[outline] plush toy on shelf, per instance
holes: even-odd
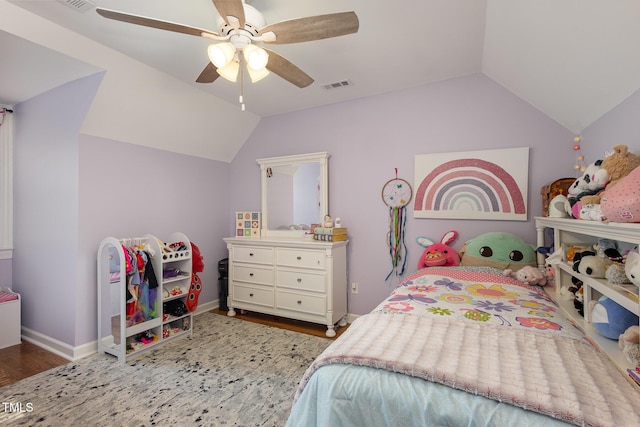
[[[598,301],[590,301],[589,305],[591,310],[591,321],[594,328],[602,335],[610,339],[616,340],[631,326],[638,325],[639,321],[639,317],[606,296],[602,296]]]
[[[636,167],[640,165],[640,157],[628,151],[627,145],[618,145],[613,148],[613,152],[602,161],[601,168],[602,173],[608,174],[608,182],[601,193],[594,195],[585,196],[580,199],[585,204],[600,204],[603,196],[609,191],[623,178],[630,174]]]
[[[425,248],[425,249],[418,262],[418,269],[436,266],[458,266],[460,263],[460,258],[457,252],[452,247],[448,246],[457,238],[458,234],[456,231],[448,231],[444,235],[439,243],[437,243],[423,236],[421,236],[416,239],[417,243]]]
[[[634,325],[628,328],[625,332],[618,337],[619,345],[623,353],[629,362],[637,367],[640,366],[640,326]]]
[[[592,209],[585,208],[583,212],[583,205],[582,201],[583,197],[588,196],[595,195],[604,188],[609,179],[607,172],[601,167],[603,160],[597,160],[588,166],[582,176],[578,177],[569,188],[567,197],[565,199],[565,210],[569,216],[580,219],[580,215],[586,216],[591,214]]]
[[[630,282],[635,285],[640,287],[640,253],[633,251],[627,253],[625,264],[625,273]]]

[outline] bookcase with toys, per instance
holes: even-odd
[[[553,233],[553,246],[560,258],[552,263],[555,271],[555,286],[548,286],[544,289],[559,305],[566,316],[582,329],[592,342],[604,352],[618,369],[632,378],[640,362],[637,359],[637,346],[626,348],[624,340],[618,340],[618,333],[625,332],[627,326],[616,325],[617,316],[625,316],[631,326],[639,326],[638,319],[640,308],[638,293],[638,286],[621,277],[618,270],[618,277],[608,274],[597,278],[590,275],[590,270],[586,271],[577,267],[571,259],[571,250],[595,249],[603,242],[612,242],[620,254],[637,252],[640,242],[640,223],[623,223],[592,221],[567,218],[535,217],[538,247],[548,246],[549,242],[545,242],[545,230],[550,229]],[[596,307],[608,299],[611,309],[607,308],[608,314],[608,323],[602,323],[602,307]],[[575,303],[577,297],[570,292],[576,285],[581,286],[582,302]],[[621,270],[623,276],[625,264],[618,264],[615,268]],[[537,262],[542,268],[543,262],[541,257]],[[612,263],[607,262],[607,268],[614,268]]]
[[[100,244],[97,257],[98,315],[98,352],[102,354],[106,353],[117,357],[119,362],[124,362],[128,359],[168,341],[181,337],[191,336],[193,315],[187,308],[189,289],[192,277],[192,247],[188,238],[182,233],[172,233],[165,243],[149,233],[141,237],[119,239],[112,237],[105,238]]]

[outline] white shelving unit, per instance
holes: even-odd
[[[174,301],[179,300],[185,303],[188,295],[192,268],[191,243],[183,233],[172,233],[164,243],[150,233],[142,237],[122,239],[107,237],[100,244],[97,257],[98,309],[98,353],[115,355],[121,363],[129,358],[151,349],[161,344],[179,337],[191,336],[193,316],[187,311],[179,315],[173,315],[169,306]],[[140,305],[148,308],[143,316],[127,291],[131,280],[127,275],[125,248],[132,247],[143,251],[149,259],[146,267],[152,269],[157,287],[149,287],[148,303]],[[133,305],[136,309],[127,311]],[[153,286],[152,279],[148,283]]]
[[[573,320],[584,332],[603,352],[607,354],[616,367],[626,375],[626,368],[634,368],[627,360],[620,349],[617,341],[609,339],[600,334],[591,324],[591,314],[588,309],[589,301],[596,300],[603,295],[610,298],[628,310],[636,314],[640,314],[640,305],[638,299],[626,292],[615,288],[605,279],[594,279],[573,271],[571,263],[564,262],[556,265],[556,289],[549,287],[544,288],[547,292],[559,305],[567,317]],[[560,248],[564,244],[572,244],[581,243],[593,245],[600,238],[610,239],[618,242],[621,246],[631,248],[640,244],[640,224],[611,223],[561,218],[536,217],[537,242],[538,246],[545,246],[544,231],[546,227],[554,230],[554,248]],[[574,306],[573,300],[560,294],[560,288],[570,284],[571,277],[575,277],[583,282],[584,296],[584,317],[580,315]]]

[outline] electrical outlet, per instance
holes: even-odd
[[[351,285],[351,290],[353,294],[357,294],[358,292],[358,283],[356,282],[352,282]]]

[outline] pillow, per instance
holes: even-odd
[[[510,269],[515,272],[525,265],[537,266],[536,253],[534,246],[526,242],[521,238],[513,234],[506,232],[489,232],[476,237],[466,242],[461,252],[461,266],[484,266],[496,268],[500,270]]]
[[[600,205],[602,212],[610,222],[640,222],[640,167],[636,167],[630,174],[623,178],[604,193]]]

